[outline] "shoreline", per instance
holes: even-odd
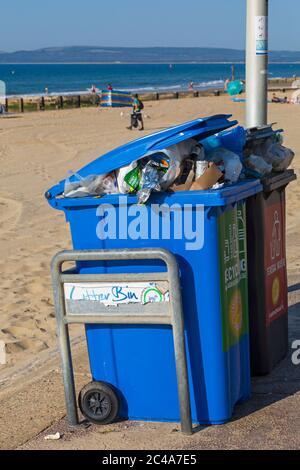
[[[225,81],[222,79],[217,79],[196,83],[194,83],[193,89],[189,90],[187,86],[179,85],[181,84],[155,86],[125,87],[118,87],[112,91],[121,91],[131,93],[136,93],[140,95],[159,93],[159,94],[168,93],[179,93],[206,92],[212,90],[223,90]],[[97,93],[92,93],[90,87],[85,90],[79,90],[55,91],[48,93],[40,93],[36,92],[28,93],[18,93],[8,94],[1,97],[3,99],[30,99],[63,97],[67,97],[84,95],[96,95],[100,96],[103,90],[97,89]],[[292,83],[297,80],[300,80],[300,77],[294,76],[282,77],[268,77],[268,87],[272,88],[272,86],[277,85],[279,89],[282,88],[292,89]],[[244,78],[237,78],[236,80],[244,80]]]
[[[119,87],[112,91],[120,91],[132,93],[146,94],[151,93],[168,93],[198,91],[206,91],[212,89],[224,89],[224,80],[211,80],[213,81],[203,82],[202,86],[198,85],[194,85],[193,90],[188,90],[188,88],[180,85],[175,85],[156,87],[144,87],[134,88],[136,87],[129,88]],[[93,95],[97,95],[101,94],[103,90],[98,89],[97,93],[92,93],[90,89],[85,90],[63,91],[52,92],[47,94],[43,93],[15,94],[6,95],[6,98],[10,99],[19,98],[32,98],[45,97],[68,96],[74,96],[90,94]]]
[[[220,64],[231,65],[239,65],[244,64],[245,66],[245,61],[220,61],[216,62],[206,61],[188,61],[184,62],[180,61],[168,61],[156,62],[158,61],[150,62],[142,62],[120,61],[109,61],[105,62],[101,61],[96,61],[92,62],[88,61],[71,61],[69,62],[0,62],[0,65],[90,65],[98,64],[101,65],[170,65],[168,64],[177,65],[197,65],[195,64],[204,65],[216,65]],[[286,65],[300,64],[300,60],[298,61],[287,62],[273,61],[269,61],[269,64]]]
[[[19,113],[50,110],[57,110],[87,107],[99,107],[101,103],[101,99],[102,91],[99,90],[93,94],[89,88],[85,91],[81,91],[41,94],[15,95],[9,95],[2,97],[7,114],[12,113]],[[219,96],[226,95],[224,88],[224,82],[217,81],[212,83],[207,82],[207,86],[196,86],[191,90],[177,86],[166,87],[161,89],[149,88],[114,90],[112,91],[118,92],[122,91],[130,93],[137,93],[139,97],[142,101],[156,101],[169,99],[198,98],[208,96]],[[298,79],[294,77],[278,78],[268,78],[268,92],[279,92],[294,91],[298,87],[292,87],[292,83]]]

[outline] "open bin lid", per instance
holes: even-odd
[[[78,171],[77,172],[80,176],[85,177],[94,174],[99,175],[109,173],[142,158],[146,154],[150,151],[159,151],[188,139],[193,138],[199,141],[216,133],[229,128],[237,124],[236,120],[230,121],[229,118],[233,115],[225,115],[221,114],[209,117],[196,119],[143,137],[127,143],[99,157]],[[52,187],[44,194],[51,206],[56,207],[54,198],[62,194],[64,190],[65,179],[60,182],[60,183]]]

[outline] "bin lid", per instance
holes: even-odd
[[[284,129],[281,129],[273,130],[273,125],[277,123],[273,123],[267,125],[248,128],[246,131],[246,139],[248,142],[250,141],[262,139],[266,139],[274,135],[275,134],[282,133]]]
[[[297,177],[293,169],[289,169],[278,173],[272,173],[261,180],[261,182],[263,186],[263,191],[268,192],[275,190],[287,185],[289,183],[297,178]]]
[[[129,142],[99,157],[76,172],[78,174],[83,177],[95,174],[99,175],[108,173],[127,165],[141,158],[150,151],[159,151],[176,144],[191,138],[197,139],[198,141],[216,133],[229,128],[237,124],[236,120],[230,121],[229,118],[233,115],[227,115],[221,114],[203,118],[200,118],[175,126],[160,131]],[[56,196],[63,193],[65,180],[62,180],[59,184],[48,190],[45,195],[49,202]]]

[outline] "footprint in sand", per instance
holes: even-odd
[[[26,351],[26,350],[30,350],[33,352],[37,353],[49,348],[48,344],[44,341],[34,338],[30,339],[19,340],[11,342],[10,342],[6,344],[6,352],[9,354],[14,354]]]
[[[12,199],[8,199],[0,197],[0,235],[7,232],[16,227],[20,218],[22,211],[22,203]]]
[[[34,352],[38,352],[48,348],[47,337],[47,333],[46,329],[38,326],[36,321],[32,319],[24,323],[24,326],[18,326],[12,325],[6,328],[3,328],[0,332],[1,339],[5,341],[6,345],[6,353],[16,353],[27,350],[31,350]]]

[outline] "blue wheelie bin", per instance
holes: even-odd
[[[108,195],[103,197],[63,198],[64,180],[46,192],[46,198],[53,208],[64,211],[67,221],[70,225],[73,247],[79,250],[98,249],[165,248],[176,256],[179,268],[182,294],[192,419],[195,423],[218,424],[226,422],[232,415],[235,404],[250,397],[249,337],[247,279],[246,222],[245,202],[248,197],[261,191],[260,181],[249,180],[214,190],[153,193],[145,206],[139,206],[135,195]],[[164,325],[91,325],[85,325],[92,380],[108,382],[117,392],[120,404],[119,417],[137,420],[180,421],[173,341],[171,328]],[[229,116],[220,115],[199,119],[152,134],[117,148],[79,170],[79,175],[105,174],[139,159],[149,151],[161,150],[190,138],[201,140],[236,124]],[[158,260],[127,261],[81,262],[76,265],[79,273],[141,273],[166,271],[165,265]]]

